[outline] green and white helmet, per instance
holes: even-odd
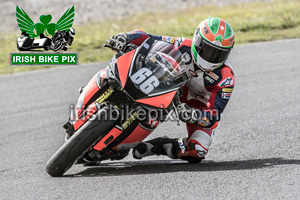
[[[193,37],[192,50],[192,56],[195,64],[200,70],[205,71],[210,71],[215,69],[223,64],[229,56],[230,52],[234,45],[234,32],[232,28],[229,23],[222,19],[213,17],[209,17],[211,18],[206,19],[199,24],[195,32]],[[192,70],[196,71],[197,69]]]

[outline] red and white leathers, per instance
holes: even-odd
[[[202,158],[206,155],[210,146],[211,145],[215,129],[218,125],[218,121],[220,120],[220,116],[227,104],[232,93],[235,81],[234,78],[234,74],[232,69],[228,62],[224,62],[222,65],[210,72],[203,72],[199,70],[195,72],[190,69],[187,73],[190,78],[188,83],[184,86],[181,98],[181,102],[199,110],[200,116],[199,120],[194,124],[186,123],[188,138],[183,138],[178,140],[180,150],[177,152],[172,151],[165,148],[167,155],[172,158],[183,158],[184,156]],[[128,34],[130,43],[140,46],[148,37],[158,40],[165,41],[171,43],[183,53],[181,54],[188,54],[190,59],[188,64],[193,65],[191,54],[191,50],[192,40],[184,38],[178,37],[177,38],[165,36],[152,35],[142,31],[143,30],[134,30]]]

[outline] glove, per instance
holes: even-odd
[[[120,33],[116,35],[111,37],[109,41],[108,40],[109,46],[110,46],[120,51],[125,52],[125,53],[130,51],[136,48],[137,48],[137,46],[129,42],[129,38],[127,34],[125,33]]]
[[[114,36],[110,37],[109,44],[112,47],[119,50],[119,51],[123,51],[125,47],[129,42],[129,38],[127,34],[125,33],[120,33]]]
[[[177,106],[177,108],[178,114],[181,121],[186,122],[193,124],[197,122],[199,117],[199,114],[197,110],[193,108],[190,107],[184,103],[182,103]]]

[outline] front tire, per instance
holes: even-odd
[[[109,120],[104,118],[105,116],[109,116],[108,113],[110,110],[110,108],[106,106],[98,111],[94,114],[94,119],[89,120],[78,130],[75,133],[49,160],[47,163],[46,168],[47,173],[53,177],[61,176],[74,164],[77,159],[101,137],[104,133],[116,123],[116,120]],[[112,119],[118,119],[115,115]],[[117,112],[113,112],[113,114],[117,115]]]

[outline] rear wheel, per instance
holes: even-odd
[[[98,140],[107,130],[113,126],[116,122],[115,120],[111,120],[105,119],[105,116],[109,116],[108,113],[110,110],[110,108],[106,106],[95,113],[93,118],[88,121],[78,130],[76,132],[55,154],[51,157],[46,166],[46,170],[48,174],[54,177],[61,176],[74,164],[76,160]],[[114,110],[113,115],[113,119],[117,119],[118,112]]]

